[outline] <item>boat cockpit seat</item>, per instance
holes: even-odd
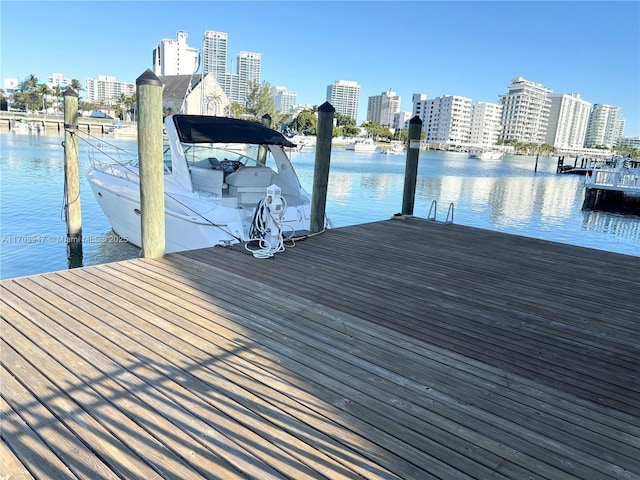
[[[242,167],[234,172],[227,175],[225,181],[229,186],[244,187],[266,187],[271,184],[272,170],[268,167],[255,166],[257,167]]]
[[[197,191],[203,191],[213,193],[221,196],[224,182],[224,174],[222,170],[214,170],[210,168],[205,168],[194,166],[190,168],[192,184],[193,189]]]
[[[266,188],[272,184],[272,170],[267,167],[255,166],[257,167],[242,167],[232,173],[226,174],[225,182],[228,186],[228,192],[230,196],[238,196],[238,204],[254,204],[266,196]]]

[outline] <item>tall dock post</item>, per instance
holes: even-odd
[[[418,162],[419,154],[420,139],[422,127],[422,122],[418,116],[414,116],[409,122],[408,139],[408,145],[406,159],[404,187],[403,195],[402,210],[402,215],[413,215],[414,209],[416,185],[417,181]]]
[[[258,149],[257,158],[257,162],[263,165],[266,164],[266,159],[267,151],[266,146],[260,145]],[[262,125],[268,128],[271,128],[271,124],[272,120],[271,116],[268,114],[264,114],[261,120]]]
[[[165,253],[165,218],[164,195],[164,180],[162,106],[162,94],[163,86],[160,80],[151,70],[147,69],[136,81],[136,87],[138,118],[138,144],[140,183],[141,232],[142,254],[144,258],[162,258]]]
[[[82,225],[80,195],[79,163],[78,154],[78,95],[72,88],[67,88],[63,94],[64,102],[64,161],[65,179],[64,183],[65,203],[65,215],[67,230],[67,251],[69,268],[82,266],[83,257],[82,242]]]
[[[326,202],[333,131],[333,121],[335,113],[335,109],[329,102],[325,102],[318,109],[318,116],[316,148],[311,206],[310,233],[316,233],[320,232],[325,228]]]

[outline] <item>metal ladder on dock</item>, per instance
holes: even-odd
[[[427,220],[432,221],[437,221],[436,217],[437,211],[437,201],[433,200],[427,216]],[[454,202],[450,202],[446,218],[444,223],[449,224],[453,223],[454,213]]]

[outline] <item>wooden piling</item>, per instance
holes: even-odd
[[[333,121],[335,113],[335,109],[329,102],[325,102],[318,109],[318,114],[317,135],[312,197],[310,225],[310,233],[317,233],[325,229],[326,202],[331,151],[333,131]]]
[[[148,69],[136,80],[137,107],[139,112],[138,121],[138,143],[140,182],[141,228],[142,255],[146,258],[162,258],[165,253],[165,218],[164,195],[164,182],[162,106],[162,83],[152,71]]]
[[[409,122],[408,139],[408,145],[406,157],[405,175],[403,196],[402,211],[402,215],[413,215],[414,210],[415,194],[417,178],[420,139],[422,127],[422,121],[418,116],[414,116]]]
[[[261,144],[258,149],[257,158],[257,162],[264,165],[266,163],[267,149]],[[271,122],[272,120],[270,114],[265,114],[261,120],[262,125],[268,128],[271,128]]]
[[[69,88],[63,93],[64,105],[64,164],[65,178],[64,182],[65,204],[65,217],[67,229],[67,249],[69,268],[82,266],[82,225],[80,195],[79,163],[78,154],[78,95],[73,89]]]

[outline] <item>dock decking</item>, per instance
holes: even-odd
[[[2,332],[0,479],[169,479],[367,478],[384,479],[640,479],[640,318],[638,288],[640,258],[411,218],[333,229],[302,242],[271,259],[254,259],[240,246],[184,252],[157,260],[139,259],[0,282]]]

